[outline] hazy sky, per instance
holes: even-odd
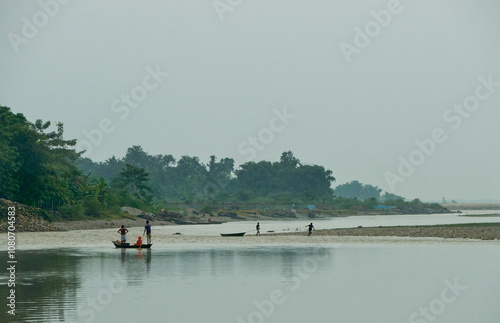
[[[333,171],[338,185],[355,179],[409,198],[419,197],[425,200],[456,199],[500,199],[499,143],[500,97],[500,4],[499,0],[386,1],[350,0],[334,1],[258,0],[96,1],[0,1],[0,104],[11,107],[15,113],[23,113],[32,123],[37,119],[64,122],[66,139],[78,138],[80,149],[87,149],[90,159],[101,161],[113,156],[123,157],[128,147],[140,144],[149,154],[164,154],[198,156],[202,162],[208,162],[210,155],[234,158],[238,164],[251,160],[278,160],[282,152],[290,149],[304,164],[319,164]]]

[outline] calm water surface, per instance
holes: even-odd
[[[0,322],[139,322],[143,320],[154,322],[411,322],[419,323],[432,322],[500,322],[499,292],[500,288],[500,245],[498,241],[482,242],[434,239],[321,237],[247,236],[240,238],[221,238],[218,233],[248,231],[254,228],[255,222],[235,222],[219,225],[169,226],[153,228],[153,250],[115,250],[109,241],[119,238],[115,229],[38,233],[20,233],[16,235],[17,256],[16,275],[16,317],[6,316],[6,301],[0,315]],[[335,228],[364,226],[417,225],[477,222],[500,222],[500,217],[461,217],[454,214],[432,215],[361,216],[314,220],[316,228]],[[261,221],[262,231],[272,230],[277,232],[302,230],[307,221]],[[0,271],[1,298],[6,300],[8,271]],[[129,241],[142,234],[143,228],[130,228]],[[0,244],[7,246],[7,236],[0,233]],[[0,255],[1,259],[8,259],[4,248]],[[475,211],[483,214],[489,211]]]
[[[121,250],[111,248],[77,248],[18,251],[17,315],[15,320],[5,314],[6,306],[0,315],[0,322],[274,322],[469,322],[496,323],[500,321],[499,293],[500,289],[500,250],[498,245],[457,243],[449,245],[433,244],[410,244],[402,242],[397,244],[363,243],[359,244],[233,245],[154,246],[152,250]],[[2,299],[6,299],[6,272],[0,274],[2,289]],[[6,252],[1,252],[1,259],[6,259]]]

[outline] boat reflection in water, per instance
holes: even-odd
[[[234,245],[229,242],[221,244],[163,246],[159,244],[153,249],[114,249],[107,243],[108,248],[70,248],[43,250],[26,250],[19,253],[19,283],[16,282],[16,322],[115,322],[118,315],[122,323],[137,322],[144,318],[144,308],[148,308],[148,318],[155,322],[164,320],[166,311],[171,322],[255,322],[262,316],[266,322],[332,322],[333,314],[338,322],[405,322],[421,307],[432,303],[450,283],[461,288],[453,303],[446,303],[446,311],[442,311],[437,318],[441,322],[476,322],[474,318],[481,317],[481,322],[496,322],[498,317],[497,293],[500,288],[500,280],[496,279],[500,264],[498,245],[457,243],[448,245],[437,244],[406,244],[401,241],[395,244],[276,245]],[[0,322],[10,322],[11,318],[3,310],[0,314]],[[0,281],[8,281],[7,273],[0,273]],[[232,304],[222,310],[219,304]],[[7,252],[0,252],[0,256],[7,258]]]

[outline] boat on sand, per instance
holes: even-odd
[[[220,233],[220,235],[224,237],[229,237],[242,236],[247,232],[241,232],[239,233]]]

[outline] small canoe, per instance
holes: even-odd
[[[220,233],[221,236],[226,237],[238,236],[242,236],[247,232],[241,232],[239,233]]]
[[[117,243],[116,241],[112,241],[116,248],[134,248],[139,249],[137,248],[147,249],[151,248],[152,244],[144,244],[141,246],[133,244],[127,243],[121,244],[123,243]]]

